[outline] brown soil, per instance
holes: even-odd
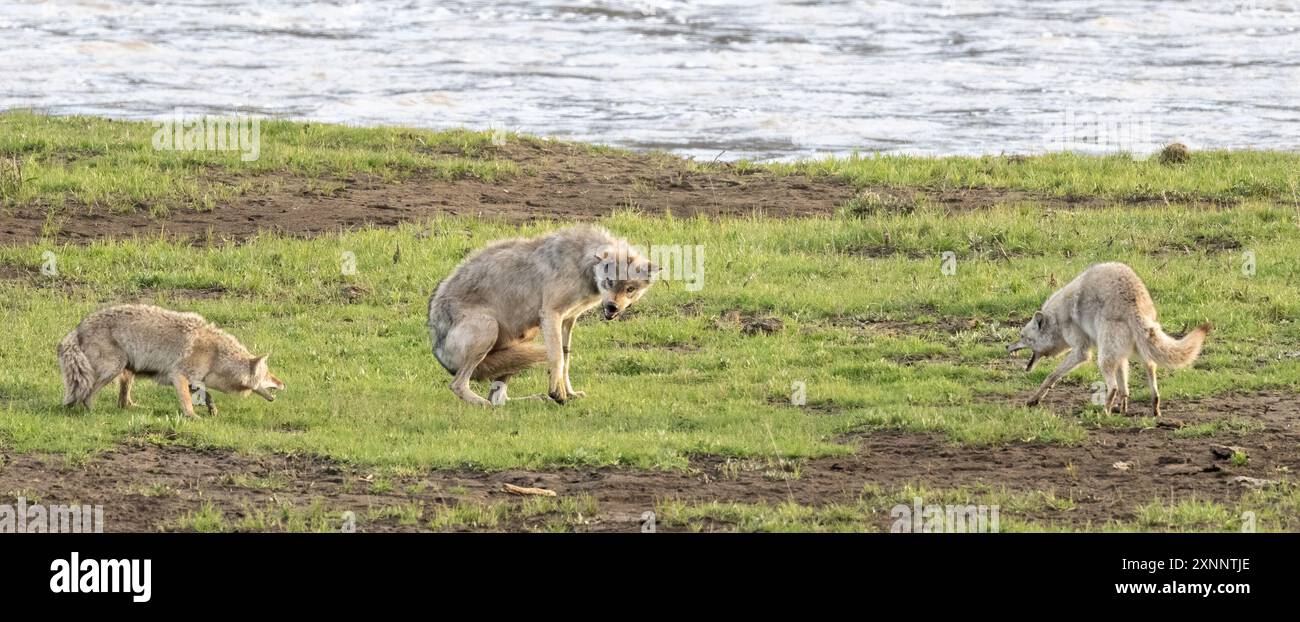
[[[447,180],[416,177],[393,184],[363,179],[340,180],[341,191],[318,193],[319,182],[290,176],[259,180],[254,190],[210,211],[175,211],[155,218],[145,210],[126,213],[90,213],[83,207],[70,209],[59,215],[59,241],[82,242],[109,237],[164,235],[197,240],[245,239],[264,229],[296,236],[313,236],[366,226],[392,226],[402,222],[426,220],[439,215],[470,215],[519,223],[540,220],[592,220],[622,210],[661,215],[668,212],[675,215],[801,217],[833,214],[854,192],[848,185],[836,179],[751,173],[726,164],[692,168],[685,159],[652,154],[601,153],[570,145],[519,143],[500,148],[495,156],[515,161],[523,173],[503,181]],[[0,215],[0,244],[21,244],[38,240],[48,218],[41,208],[20,207]]]
[[[516,162],[523,173],[503,181],[445,180],[421,175],[391,183],[368,179],[319,180],[290,175],[270,176],[251,180],[251,190],[209,211],[175,209],[153,216],[146,205],[133,212],[110,212],[72,204],[51,218],[40,206],[21,206],[0,211],[0,245],[26,244],[39,240],[47,226],[57,230],[56,241],[82,244],[96,239],[162,235],[200,242],[249,239],[263,229],[306,238],[366,226],[384,227],[446,215],[468,215],[520,223],[541,220],[572,221],[597,219],[622,210],[658,215],[721,217],[758,215],[782,218],[834,215],[856,192],[843,179],[797,175],[783,176],[725,163],[699,165],[668,155],[594,151],[575,145],[523,142],[496,148],[492,156]],[[1016,190],[976,189],[871,188],[873,192],[956,211],[981,209],[1000,204],[1034,203],[1049,209],[1075,209],[1104,205],[1111,201],[1092,197],[1060,198]],[[217,184],[237,182],[217,177],[200,181]]]
[[[33,455],[5,456],[0,472],[0,500],[22,495],[48,503],[103,504],[109,531],[148,531],[177,528],[179,518],[210,502],[232,521],[250,509],[288,502],[301,509],[320,501],[331,513],[352,510],[363,517],[367,510],[413,503],[426,507],[420,525],[401,525],[393,518],[362,522],[359,531],[425,530],[436,505],[519,500],[518,496],[502,492],[503,484],[551,489],[563,497],[588,494],[598,502],[599,512],[576,527],[585,531],[638,531],[642,513],[654,509],[657,500],[820,504],[856,501],[866,484],[891,492],[911,483],[941,491],[961,487],[988,487],[1016,492],[1048,491],[1076,502],[1074,510],[1043,509],[1020,515],[1003,510],[1003,516],[1083,527],[1133,519],[1136,506],[1155,500],[1199,499],[1232,502],[1247,490],[1235,476],[1284,481],[1300,468],[1300,400],[1292,394],[1263,393],[1195,400],[1167,399],[1166,416],[1154,430],[1097,429],[1079,447],[1020,443],[987,447],[956,446],[937,437],[889,431],[866,432],[843,439],[856,448],[852,454],[799,462],[797,478],[774,477],[772,473],[793,470],[762,461],[737,461],[708,456],[696,458],[688,471],[663,472],[600,468],[497,472],[437,471],[393,480],[387,492],[373,492],[364,470],[323,460],[296,456],[246,456],[226,452],[132,443],[72,467],[58,457]],[[1252,420],[1258,429],[1247,433],[1223,432],[1207,438],[1178,438],[1173,432],[1182,425],[1224,420],[1230,417]],[[1065,417],[1088,398],[1082,387],[1059,387],[1046,406]],[[1237,468],[1211,450],[1217,445],[1240,446],[1251,457],[1248,465]],[[269,490],[232,485],[231,474],[282,481],[284,486]],[[545,517],[513,520],[500,529],[539,527]],[[887,509],[879,515],[881,529],[889,525]]]

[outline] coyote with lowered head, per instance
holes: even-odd
[[[611,320],[644,295],[660,269],[602,227],[574,226],[541,237],[500,241],[490,245],[468,258],[440,283],[430,300],[428,322],[434,356],[453,377],[450,387],[453,393],[467,402],[483,406],[504,404],[508,400],[507,383],[512,375],[544,360],[549,366],[549,397],[559,404],[585,393],[574,390],[569,378],[571,333],[577,317],[599,304],[606,320]],[[479,396],[470,388],[470,380],[491,380],[488,399]],[[544,346],[531,343],[540,331]]]
[[[59,343],[57,351],[65,389],[64,406],[82,405],[89,409],[96,392],[115,379],[119,379],[119,407],[132,406],[131,391],[136,375],[150,377],[175,389],[183,412],[188,417],[195,417],[191,392],[193,387],[204,387],[209,415],[218,414],[208,388],[241,395],[256,393],[269,401],[275,401],[274,391],[283,389],[284,385],[267,367],[267,355],[254,356],[236,339],[196,314],[175,312],[155,306],[130,304],[113,306],[91,313]]]
[[[1199,356],[1206,335],[1213,329],[1209,323],[1203,324],[1180,339],[1172,338],[1161,329],[1153,302],[1143,282],[1129,266],[1121,263],[1105,263],[1092,266],[1051,296],[1021,331],[1021,339],[1008,347],[1008,353],[1029,348],[1031,357],[1025,371],[1031,370],[1038,358],[1070,351],[1066,359],[1047,377],[1027,403],[1035,406],[1059,380],[1090,358],[1093,349],[1097,349],[1097,364],[1107,385],[1106,412],[1118,411],[1127,414],[1129,397],[1128,382],[1129,358],[1136,353],[1144,364],[1152,400],[1152,416],[1160,416],[1160,400],[1156,375],[1158,366],[1177,368],[1189,365]]]

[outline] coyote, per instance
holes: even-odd
[[[1129,396],[1128,383],[1129,359],[1135,353],[1144,361],[1152,402],[1153,416],[1160,416],[1160,401],[1156,375],[1158,366],[1177,368],[1189,365],[1199,356],[1206,335],[1213,329],[1209,323],[1203,324],[1179,340],[1162,332],[1152,300],[1142,281],[1130,267],[1121,263],[1104,263],[1090,267],[1050,297],[1021,330],[1021,340],[1007,347],[1009,353],[1028,348],[1032,353],[1025,371],[1031,370],[1038,359],[1070,350],[1068,357],[1047,377],[1028,402],[1029,407],[1036,405],[1059,380],[1089,359],[1093,348],[1097,348],[1098,366],[1107,385],[1106,412],[1117,410],[1127,415]]]
[[[660,269],[603,228],[577,225],[540,237],[495,242],[467,259],[439,284],[429,303],[428,324],[435,358],[454,377],[449,388],[460,398],[475,405],[502,405],[508,400],[507,383],[512,375],[546,359],[549,365],[549,397],[558,403],[586,394],[573,389],[569,378],[571,333],[578,315],[601,304],[605,319],[611,320],[644,295],[655,279]],[[470,380],[491,380],[488,400],[478,395],[470,388]],[[540,331],[544,346],[531,342]],[[544,398],[539,394],[520,399]]]
[[[274,402],[273,390],[282,390],[286,385],[268,370],[267,355],[254,356],[232,336],[216,327],[197,314],[176,312],[150,305],[117,305],[91,313],[60,342],[57,351],[65,389],[64,406],[82,405],[90,410],[94,394],[115,378],[119,380],[119,407],[132,406],[131,391],[135,376],[151,377],[174,387],[185,415],[195,418],[191,390],[203,387],[209,415],[218,414],[207,388],[246,396],[252,392]]]

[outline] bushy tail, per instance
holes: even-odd
[[[1176,369],[1189,365],[1199,356],[1206,336],[1213,328],[1211,324],[1206,323],[1199,326],[1180,339],[1175,339],[1166,334],[1158,325],[1139,324],[1137,328],[1140,332],[1136,342],[1144,359],[1155,362],[1158,366]]]
[[[493,380],[516,373],[547,359],[547,351],[543,345],[534,343],[517,344],[507,349],[490,353],[475,369],[471,379],[478,380]]]
[[[78,332],[74,330],[65,337],[58,345],[58,357],[65,390],[63,405],[70,406],[83,401],[89,396],[94,385],[94,370],[89,360],[79,346]]]

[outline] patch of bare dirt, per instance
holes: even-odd
[[[194,240],[246,239],[264,230],[307,237],[370,225],[383,227],[445,215],[466,215],[521,223],[539,220],[593,220],[619,210],[661,215],[804,217],[831,214],[854,193],[842,180],[824,177],[781,176],[724,165],[693,167],[684,159],[652,154],[597,153],[574,146],[519,143],[500,148],[496,156],[515,161],[523,172],[509,179],[494,182],[414,178],[388,184],[366,179],[340,180],[340,190],[324,193],[312,190],[319,183],[290,176],[259,180],[253,191],[208,211],[175,210],[156,217],[144,210],[124,213],[91,212],[75,207],[60,215],[57,240],[76,243],[105,238],[163,235]],[[0,215],[0,244],[20,244],[39,240],[48,218],[39,207],[18,207]]]
[[[855,501],[867,485],[890,491],[911,484],[933,488],[988,487],[1015,492],[1052,491],[1057,497],[1075,500],[1074,510],[1035,510],[1011,517],[1083,526],[1132,519],[1137,506],[1157,499],[1165,503],[1189,498],[1233,502],[1248,489],[1236,477],[1285,481],[1300,468],[1300,399],[1291,394],[1268,392],[1193,400],[1168,400],[1164,425],[1151,429],[1097,429],[1078,447],[1018,443],[986,447],[957,446],[935,436],[876,430],[844,438],[856,448],[853,454],[798,462],[796,468],[737,467],[744,462],[709,456],[695,458],[687,471],[640,471],[617,468],[579,468],[548,471],[436,471],[395,480],[380,493],[371,485],[368,473],[354,467],[302,456],[247,456],[226,452],[130,443],[78,466],[69,466],[58,456],[6,455],[0,471],[0,499],[22,494],[51,503],[103,504],[109,531],[150,531],[178,526],[177,519],[209,502],[234,521],[251,508],[264,508],[271,503],[289,503],[301,508],[319,502],[333,512],[375,510],[415,503],[424,505],[426,513],[418,525],[402,525],[395,517],[363,522],[359,531],[425,530],[434,505],[519,500],[502,489],[504,484],[551,489],[562,497],[586,494],[597,500],[600,512],[578,528],[595,531],[636,531],[643,515],[661,500],[820,504]],[[1181,438],[1175,433],[1180,425],[1222,420],[1232,417],[1257,422],[1249,431],[1223,431],[1210,438]],[[1065,417],[1085,396],[1079,389],[1059,392],[1047,405]],[[271,490],[231,484],[232,474],[281,483]],[[1221,445],[1239,447],[1249,455],[1249,464],[1237,467],[1222,455]],[[523,529],[533,525],[517,520],[500,529]],[[772,477],[775,469],[791,477]]]
[[[723,312],[714,322],[714,327],[720,330],[739,329],[744,335],[760,335],[780,332],[785,328],[784,322],[780,318],[769,315],[757,315],[750,313],[743,313],[739,310],[734,309]]]
[[[577,221],[598,219],[620,209],[655,215],[724,217],[753,215],[780,218],[831,216],[862,190],[899,200],[934,205],[950,211],[977,210],[1003,204],[1034,203],[1048,209],[1076,209],[1108,205],[1117,201],[1092,197],[1059,198],[1025,191],[991,188],[951,189],[872,187],[858,190],[836,177],[781,175],[728,163],[696,164],[670,155],[599,152],[572,145],[522,142],[498,147],[489,155],[516,162],[522,173],[503,181],[445,180],[422,175],[392,183],[364,178],[317,180],[287,174],[248,179],[213,170],[199,182],[211,184],[249,182],[251,190],[208,211],[171,209],[155,216],[148,205],[129,212],[108,212],[72,204],[51,219],[42,206],[18,206],[0,210],[0,244],[14,245],[40,241],[46,228],[57,228],[56,242],[86,243],[97,239],[166,236],[204,244],[251,238],[262,230],[307,238],[367,226],[388,227],[443,215],[464,215],[522,223],[540,220]],[[861,252],[893,253],[888,247]]]

